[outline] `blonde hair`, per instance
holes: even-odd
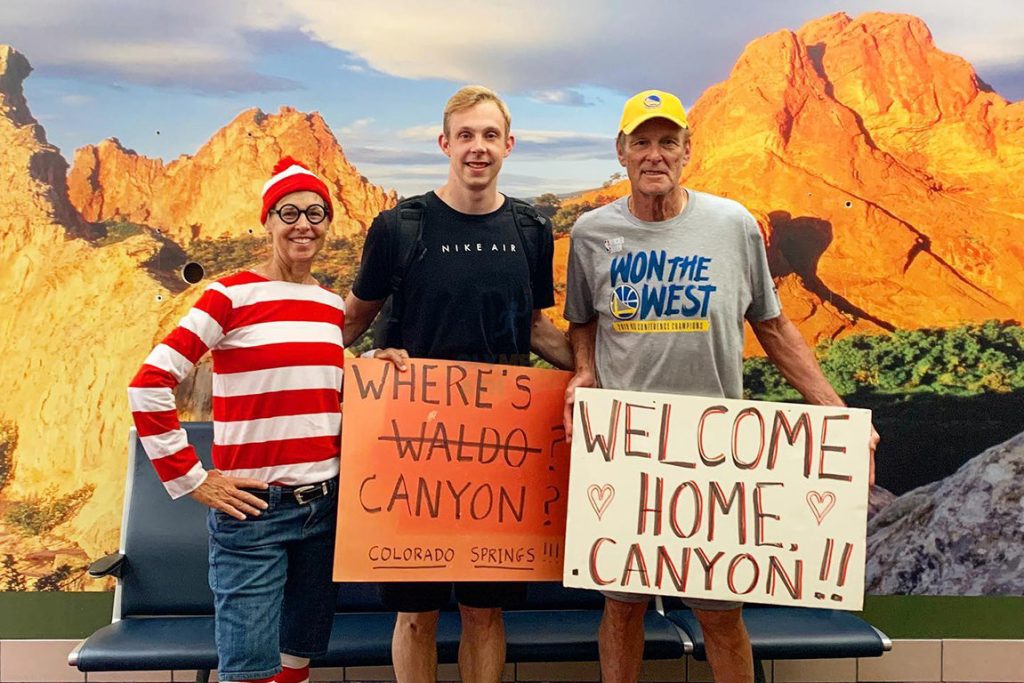
[[[477,85],[464,86],[450,98],[445,107],[443,117],[443,130],[445,137],[450,135],[450,118],[453,113],[467,109],[484,102],[495,102],[505,121],[505,136],[510,133],[511,118],[509,110],[504,101],[492,90],[486,87]]]

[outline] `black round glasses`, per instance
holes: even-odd
[[[291,204],[287,204],[277,209],[272,209],[267,213],[276,213],[282,222],[289,225],[295,224],[301,215],[305,215],[308,222],[314,225],[319,224],[329,216],[326,207],[320,204],[313,204],[304,209],[300,209],[296,206]]]

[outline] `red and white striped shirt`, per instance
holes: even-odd
[[[214,281],[176,328],[152,350],[130,385],[129,400],[140,441],[172,499],[184,496],[202,484],[207,475],[179,423],[173,391],[208,350],[212,351],[213,369],[214,466],[227,475],[289,485],[315,483],[338,475],[341,416],[340,406],[344,357],[343,339],[344,303],[339,296],[319,286],[269,280],[253,272],[245,271]]]

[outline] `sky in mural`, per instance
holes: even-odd
[[[283,105],[322,113],[351,159],[371,181],[410,195],[440,183],[447,164],[435,145],[444,101],[462,84],[481,83],[501,91],[511,106],[517,146],[505,169],[503,189],[523,196],[593,188],[619,169],[612,143],[623,99],[637,90],[655,87],[675,91],[688,106],[709,86],[724,79],[748,41],[780,29],[796,30],[808,20],[839,10],[854,16],[873,10],[911,13],[926,21],[939,48],[970,60],[983,80],[1011,102],[1024,98],[1024,4],[1011,0],[984,2],[965,13],[962,1],[896,1],[692,2],[683,0],[613,1],[478,2],[474,0],[365,2],[323,0],[167,1],[163,0],[10,0],[0,4],[0,40],[25,53],[36,70],[25,86],[31,110],[69,161],[77,147],[114,136],[137,153],[169,159],[193,152],[240,111],[254,106],[273,113]]]

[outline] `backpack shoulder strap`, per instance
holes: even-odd
[[[531,278],[536,274],[542,249],[544,233],[551,230],[550,220],[538,212],[530,203],[518,198],[510,197],[514,222],[527,257]]]
[[[396,207],[397,213],[395,231],[392,235],[391,245],[392,273],[390,283],[390,290],[393,296],[398,291],[405,276],[414,259],[422,237],[423,222],[426,206],[425,195],[418,195],[402,200]]]
[[[389,283],[389,293],[372,328],[373,343],[376,348],[397,347],[402,345],[400,330],[403,308],[403,298],[400,292],[403,280],[416,259],[422,244],[422,234],[426,204],[424,195],[418,195],[403,200],[395,207],[396,217],[393,231],[390,235],[389,255],[391,262],[391,277]]]

